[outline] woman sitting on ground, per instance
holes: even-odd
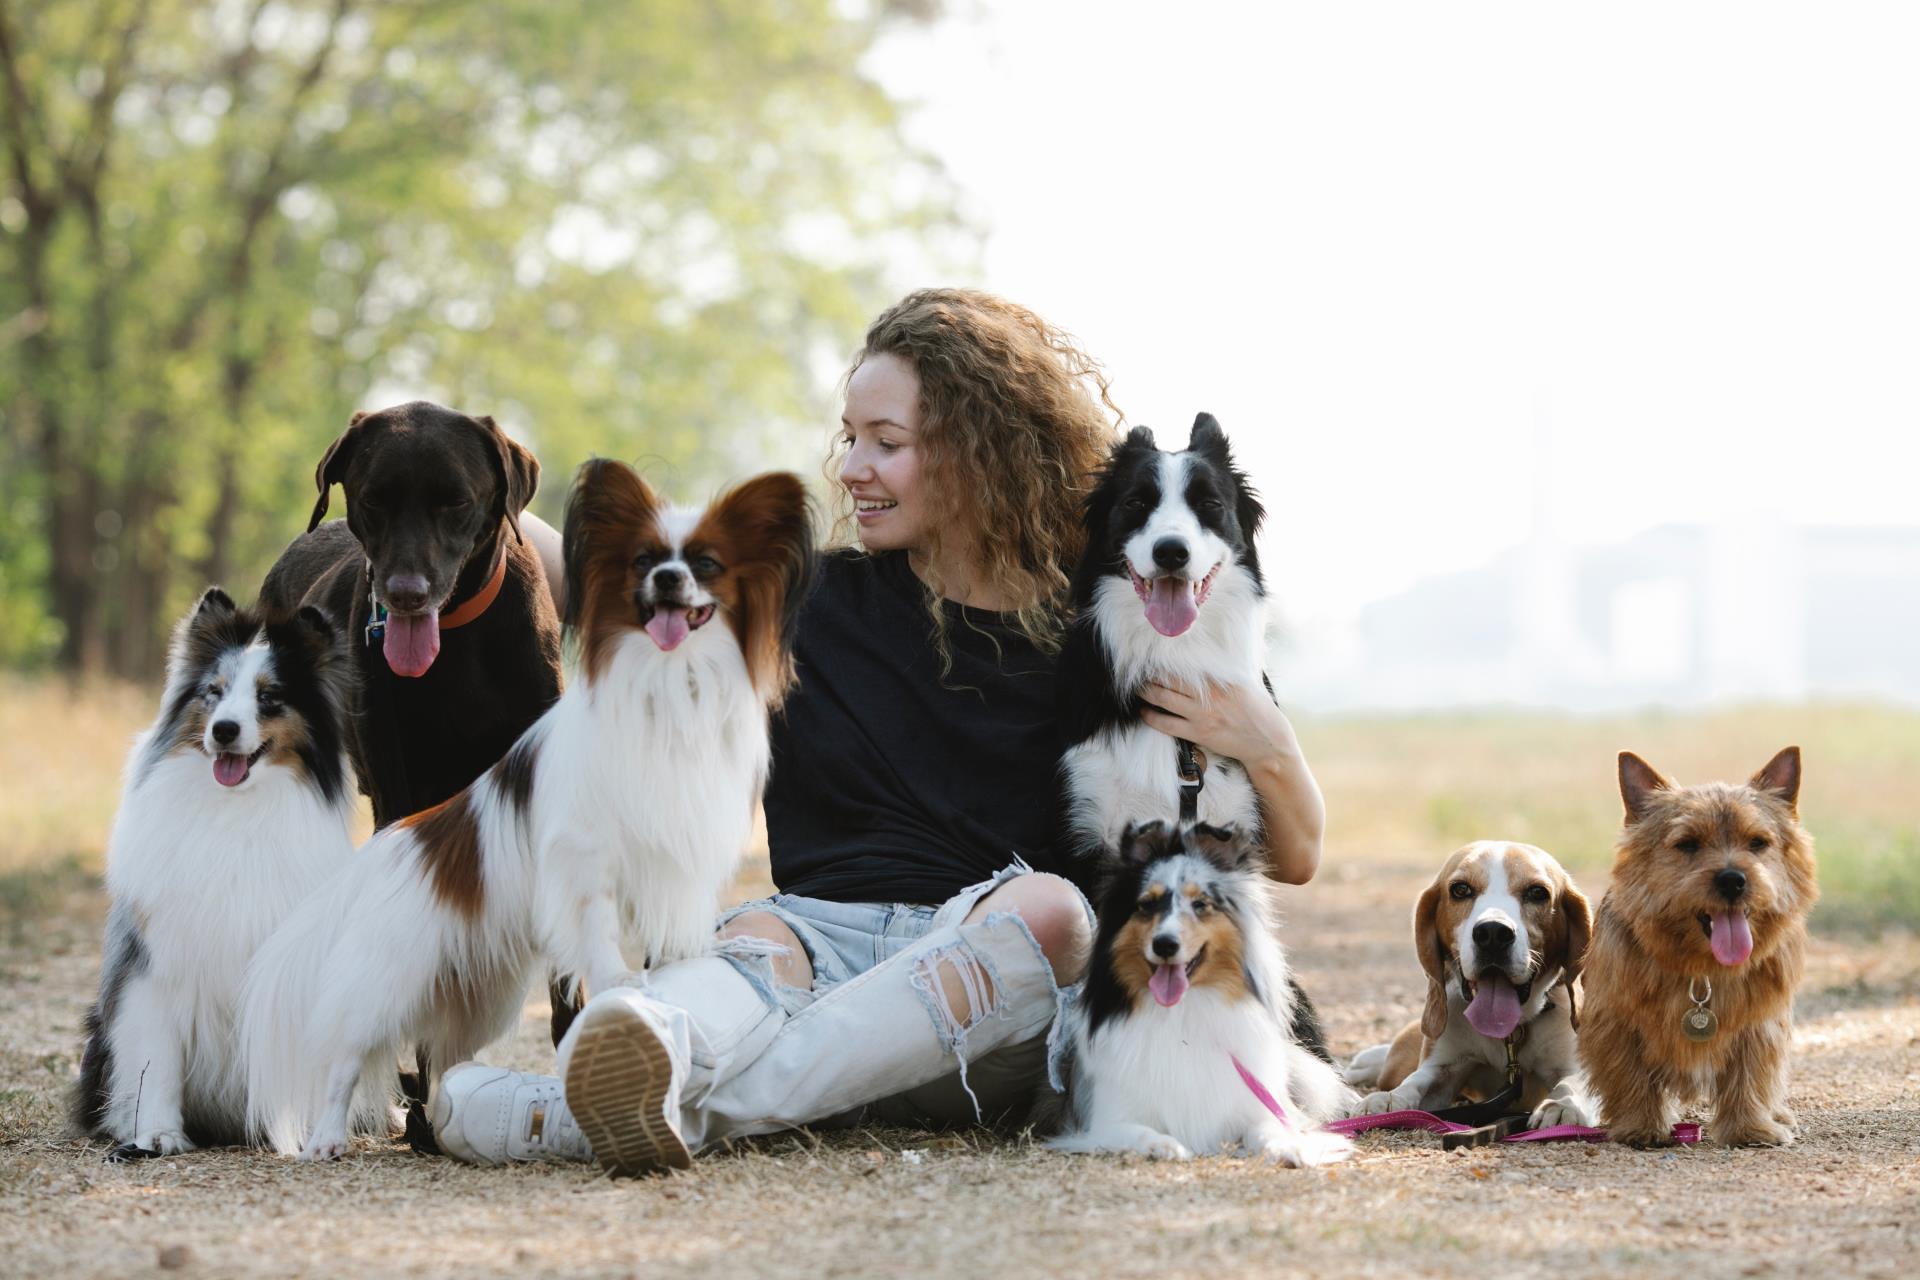
[[[687,1164],[692,1153],[725,1138],[850,1117],[921,1127],[1021,1118],[1047,1076],[1048,1039],[1064,992],[1084,972],[1092,913],[1049,849],[1058,755],[1053,676],[1069,570],[1082,550],[1081,503],[1115,436],[1104,377],[1073,341],[1026,309],[977,291],[933,290],[913,294],[875,320],[848,378],[836,474],[842,524],[856,527],[860,547],[830,553],[800,617],[796,646],[799,683],[772,724],[774,763],[764,802],[775,896],[724,914],[714,955],[652,969],[644,987],[595,992],[558,1048],[558,1079],[466,1063],[444,1077],[431,1111],[441,1149],[467,1162],[590,1157],[621,1174]],[[1321,799],[1286,719],[1271,702],[1242,690],[1171,689],[1150,724],[1246,764],[1287,843],[1269,851],[1275,877],[1303,884],[1319,863]]]

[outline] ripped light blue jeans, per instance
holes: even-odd
[[[649,975],[646,993],[669,1020],[669,1037],[687,1056],[689,1074],[680,1100],[684,1135],[695,1149],[726,1137],[792,1127],[877,1122],[926,1127],[1024,1120],[1035,1090],[1046,1085],[1050,1052],[1070,992],[1055,985],[1050,962],[1021,917],[1009,909],[966,922],[983,897],[1031,868],[1018,862],[937,907],[909,904],[849,904],[783,895],[734,907],[720,923],[752,910],[774,915],[800,940],[814,971],[810,990],[779,984],[771,961],[783,948],[754,937],[723,942],[715,956],[663,966]],[[949,1007],[949,976],[969,993],[964,1008]]]

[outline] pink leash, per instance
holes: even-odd
[[[1403,1110],[1333,1121],[1322,1126],[1326,1131],[1346,1135],[1376,1129],[1414,1129],[1442,1135],[1472,1132],[1475,1127],[1444,1120],[1426,1111]],[[1575,1125],[1557,1125],[1514,1133],[1500,1140],[1506,1142],[1561,1141],[1567,1140],[1605,1141],[1608,1133],[1603,1128]],[[1270,1092],[1236,1056],[1229,1056],[1242,1080],[1260,1103],[1284,1125],[1291,1127],[1287,1113]],[[1673,1140],[1687,1146],[1699,1142],[1700,1125],[1682,1122],[1673,1126]]]

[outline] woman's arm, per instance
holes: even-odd
[[[1324,801],[1287,717],[1263,691],[1245,686],[1210,684],[1204,697],[1186,685],[1155,682],[1144,687],[1143,719],[1151,727],[1169,735],[1188,739],[1209,753],[1238,760],[1247,771],[1257,794],[1267,841],[1269,876],[1282,883],[1305,884],[1316,872],[1321,856],[1325,817]]]

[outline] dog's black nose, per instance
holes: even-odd
[[[222,720],[214,723],[211,728],[212,735],[217,744],[224,746],[232,744],[237,738],[239,734],[239,727],[236,721],[228,720]]]
[[[1729,867],[1721,870],[1715,874],[1713,882],[1715,890],[1725,899],[1730,902],[1736,901],[1745,893],[1747,886],[1747,877],[1742,871]]]
[[[1511,950],[1515,937],[1513,927],[1498,921],[1483,921],[1473,927],[1471,935],[1481,958],[1503,955]]]
[[[1179,939],[1171,936],[1156,936],[1152,941],[1152,949],[1155,955],[1163,958],[1170,958],[1179,952],[1180,946]]]
[[[666,565],[655,569],[651,575],[651,583],[654,593],[658,598],[671,600],[680,598],[685,592],[688,579],[686,572],[677,565]]]
[[[1155,564],[1159,567],[1170,571],[1184,568],[1188,563],[1190,556],[1188,548],[1183,540],[1176,538],[1164,538],[1154,544],[1152,553]]]
[[[422,574],[396,574],[390,576],[386,585],[386,603],[391,610],[402,613],[415,613],[425,609],[428,602],[429,582]]]

